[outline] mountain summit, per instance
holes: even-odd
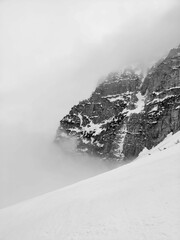
[[[60,121],[60,125],[57,131],[55,141],[60,143],[65,139],[73,137],[77,140],[77,144],[76,148],[78,151],[97,156],[106,159],[123,160],[132,159],[138,156],[141,151],[145,148],[150,149],[160,143],[170,132],[174,133],[180,130],[180,47],[171,50],[165,59],[162,60],[151,68],[144,79],[142,74],[132,69],[125,69],[122,73],[116,72],[110,73],[102,83],[98,85],[95,90],[89,98],[72,107],[69,113]]]

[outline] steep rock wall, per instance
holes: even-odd
[[[81,102],[70,110],[69,114],[62,119],[58,128],[55,141],[60,143],[63,138],[74,137],[77,139],[77,150],[83,152],[101,157],[107,159],[125,160],[135,158],[145,147],[149,149],[161,142],[170,132],[176,133],[180,128],[180,47],[171,50],[167,57],[149,71],[149,72],[142,83],[142,75],[130,69],[126,70],[122,73],[113,73],[109,74],[105,81],[98,86],[92,94],[90,98]]]

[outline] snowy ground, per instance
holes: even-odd
[[[119,168],[51,193],[46,194],[41,196],[4,209],[0,210],[0,240],[7,240],[88,240],[168,240],[180,240],[180,206],[179,202],[180,196],[180,142],[180,132],[172,136],[169,136],[161,145],[161,147],[145,152],[135,161]]]

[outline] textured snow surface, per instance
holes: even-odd
[[[100,175],[78,183],[65,188],[18,204],[4,209],[0,210],[0,239],[5,240],[71,240],[146,240],[180,240],[180,206],[179,202],[180,196],[180,144],[178,140],[180,137],[180,133],[176,134],[168,137],[161,145],[161,150],[157,149],[153,149],[149,155],[141,156],[136,160],[115,170]]]

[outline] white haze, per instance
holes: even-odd
[[[45,135],[23,132],[21,128],[16,128],[15,130],[11,129],[11,132],[6,130],[6,131],[1,132],[1,137],[0,142],[2,150],[1,151],[2,156],[0,174],[1,178],[0,185],[1,192],[0,193],[0,208],[4,207],[29,198],[57,189],[81,180],[102,173],[116,166],[106,163],[106,164],[98,159],[88,157],[87,155],[76,154],[72,154],[69,148],[72,147],[72,144],[64,145],[62,150],[52,142],[53,139],[49,138]]]
[[[29,1],[17,0],[0,0],[0,31],[1,35],[0,42],[0,124],[1,132],[0,137],[1,151],[0,162],[1,166],[0,185],[0,206],[2,207],[30,197],[44,193],[93,175],[106,171],[108,167],[95,159],[83,158],[77,156],[73,157],[64,153],[52,144],[53,139],[60,120],[69,111],[72,106],[81,100],[88,97],[94,89],[99,78],[111,71],[120,69],[126,65],[137,64],[144,68],[168,52],[169,49],[179,44],[180,36],[179,20],[180,4],[178,0],[113,0],[79,0],[75,1],[71,0],[33,0]]]

